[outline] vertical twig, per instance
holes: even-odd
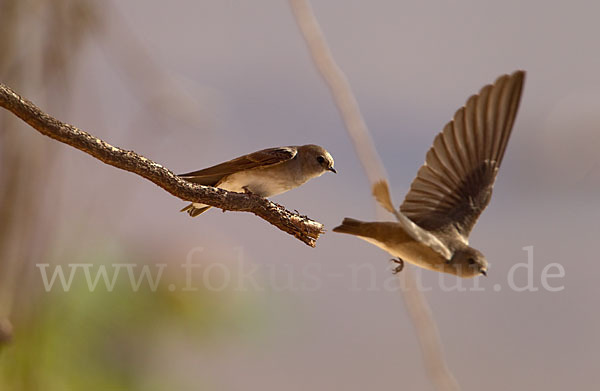
[[[333,58],[309,3],[304,0],[289,0],[298,25],[306,42],[314,63],[328,86],[354,145],[356,152],[371,183],[375,183],[386,178],[387,174],[376,150],[369,131],[363,118],[356,100],[346,77]]]
[[[313,12],[308,0],[290,0],[291,7],[315,65],[329,88],[346,126],[358,156],[372,185],[382,180],[387,181],[387,176],[380,158],[375,148],[368,129],[360,112],[358,104],[351,89],[350,85],[342,71],[335,62]],[[439,390],[460,390],[459,386],[446,364],[443,353],[438,331],[429,306],[423,294],[418,288],[413,275],[408,269],[401,274],[405,280],[403,286],[403,299],[411,319],[415,327],[422,351],[427,372],[431,380]]]

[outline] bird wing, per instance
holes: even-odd
[[[465,105],[456,112],[453,118],[435,138],[433,145],[427,154],[425,163],[419,170],[401,207],[400,211],[422,228],[432,231],[444,231],[455,228],[460,235],[466,240],[481,213],[491,200],[492,190],[511,132],[519,104],[525,75],[524,71],[518,71],[510,75],[504,75],[498,78],[493,85],[488,85],[482,88],[478,95],[471,96]]]
[[[226,162],[207,168],[200,170],[178,175],[187,181],[203,185],[214,186],[218,184],[224,177],[232,174],[238,172],[256,168],[273,166],[292,159],[297,155],[297,149],[293,147],[277,147],[262,150],[236,158]]]

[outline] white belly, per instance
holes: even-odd
[[[417,242],[410,239],[406,241],[400,241],[393,245],[379,241],[375,239],[361,236],[358,237],[384,250],[393,256],[398,257],[407,262],[426,269],[437,271],[443,269],[446,260],[439,254],[425,245]]]
[[[229,191],[240,192],[244,192],[244,188],[248,188],[251,192],[263,197],[267,197],[280,194],[300,185],[302,183],[298,183],[292,178],[274,175],[268,170],[252,170],[229,175],[218,187]]]
[[[230,175],[223,180],[217,187],[228,191],[244,193],[246,188],[253,193],[263,197],[268,197],[284,193],[306,182],[307,181],[299,181],[294,178],[278,175],[273,175],[270,169],[260,169],[240,172]],[[208,205],[194,203],[194,207],[201,208]]]

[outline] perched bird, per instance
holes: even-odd
[[[348,218],[332,231],[357,236],[385,250],[398,258],[398,272],[405,261],[427,269],[449,273],[462,277],[473,277],[479,275],[487,275],[488,263],[481,252],[469,246],[468,237],[478,218],[490,201],[493,187],[511,132],[519,104],[526,72],[517,71],[510,75],[504,75],[498,78],[493,85],[487,85],[476,95],[470,97],[465,105],[456,112],[453,118],[436,137],[423,165],[419,170],[400,209],[400,213],[392,206],[386,181],[376,184],[372,192],[385,208],[396,214],[398,222],[364,222]]]
[[[216,187],[233,192],[248,192],[264,197],[268,197],[286,192],[303,184],[309,180],[320,176],[327,171],[336,172],[333,159],[327,150],[317,145],[310,145],[269,148],[262,150],[201,170],[179,175],[184,179],[193,183]],[[193,203],[180,210],[187,211],[190,216],[195,217],[209,209],[209,205]]]

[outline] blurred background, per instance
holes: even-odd
[[[327,232],[312,249],[251,214],[211,211],[195,219],[177,211],[186,204],[138,176],[106,166],[88,155],[42,136],[2,109],[0,119],[0,390],[93,390],[386,389],[431,390],[414,330],[405,310],[387,254],[365,242]],[[442,288],[458,284],[456,278],[418,271],[438,326],[449,366],[464,390],[592,389],[599,386],[600,348],[598,303],[600,266],[595,248],[600,232],[600,53],[597,49],[599,2],[586,1],[374,1],[313,1],[314,11],[335,57],[351,83],[390,177],[395,204],[400,204],[435,135],[467,98],[501,74],[524,68],[528,73],[521,107],[490,205],[472,234],[471,244],[485,253],[491,264],[488,278],[461,282],[467,291]],[[0,80],[57,118],[84,129],[114,145],[133,150],[177,172],[196,170],[265,147],[314,143],[326,147],[335,158],[338,175],[326,175],[274,200],[334,228],[345,216],[374,220],[375,212],[368,183],[325,84],[315,70],[286,1],[170,1],[0,0]],[[91,293],[81,268],[66,291],[58,284],[46,290],[41,272],[62,265],[68,278],[68,264],[91,264],[92,276],[103,264],[111,274],[115,264],[136,264],[162,276],[155,289],[144,284],[136,292],[124,269],[111,290],[101,282]],[[517,292],[507,284],[511,266],[528,261],[527,246],[533,246],[532,274],[521,268],[514,272],[519,288],[531,282],[538,290]],[[551,263],[561,263],[566,276],[549,280],[561,290],[553,293],[541,285],[542,270]],[[189,275],[181,265],[196,264]]]

